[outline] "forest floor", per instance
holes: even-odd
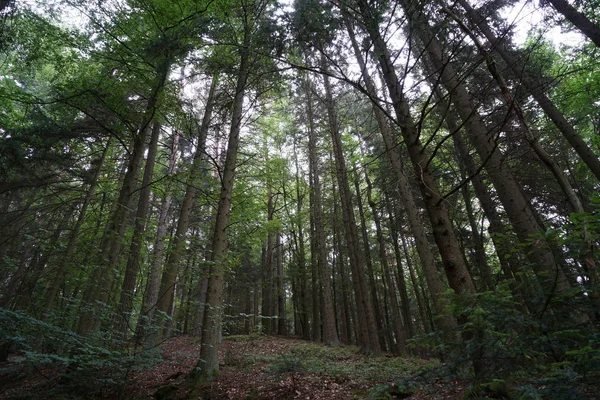
[[[219,377],[204,388],[203,398],[218,399],[329,399],[333,400],[399,398],[416,400],[431,399],[460,399],[468,387],[468,383],[460,381],[445,382],[439,379],[430,380],[427,385],[415,390],[402,389],[394,383],[439,366],[438,360],[430,359],[393,357],[389,355],[370,357],[359,354],[357,347],[343,346],[333,348],[314,343],[290,338],[263,336],[235,336],[225,338],[220,348],[221,368]],[[195,338],[183,335],[171,338],[162,344],[160,359],[146,368],[136,371],[130,370],[124,383],[114,385],[114,381],[105,381],[114,386],[109,390],[99,390],[100,381],[95,382],[96,387],[82,394],[81,389],[92,387],[93,376],[86,382],[76,382],[80,389],[65,398],[65,391],[55,389],[65,383],[60,379],[64,372],[49,365],[32,368],[26,373],[22,371],[18,378],[5,375],[11,365],[0,365],[0,398],[25,399],[50,398],[54,399],[105,398],[138,399],[189,399],[185,376],[194,368],[199,352],[199,345]]]

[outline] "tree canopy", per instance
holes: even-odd
[[[292,336],[334,347],[355,345],[368,358],[389,353],[398,359],[437,358],[453,368],[433,367],[434,374],[471,381],[471,395],[510,398],[590,398],[599,373],[600,263],[600,26],[594,2],[553,0],[539,5],[511,1],[371,0],[277,2],[273,0],[145,0],[24,2],[0,1],[0,311],[0,361],[18,369],[25,365],[58,367],[64,383],[46,396],[109,396],[120,391],[132,369],[154,368],[166,340],[188,334],[199,345],[177,395],[199,399],[227,360],[218,361],[222,338],[237,335]],[[288,360],[273,367],[288,372],[295,388],[301,362]],[[557,27],[581,40],[569,46],[547,33]],[[523,39],[522,15],[528,11],[540,22]]]

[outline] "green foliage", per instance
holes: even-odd
[[[477,396],[487,393],[503,396],[521,398],[584,398],[589,388],[597,384],[597,372],[600,365],[600,348],[598,340],[598,328],[590,323],[573,324],[574,310],[581,309],[578,298],[582,296],[578,290],[552,299],[551,310],[537,316],[528,312],[517,300],[509,286],[508,281],[496,288],[496,292],[485,292],[472,295],[459,295],[448,293],[450,309],[459,322],[460,340],[450,342],[439,337],[435,349],[446,353],[448,362],[443,372],[450,378],[475,379],[468,396]],[[424,346],[437,342],[431,337],[419,338],[415,341]],[[471,376],[473,364],[475,367],[476,376]],[[565,329],[569,320],[572,325]],[[517,284],[510,282],[513,288]]]
[[[304,362],[299,358],[284,354],[279,357],[274,363],[270,364],[267,370],[267,374],[275,377],[278,379],[280,379],[287,376],[291,377],[292,383],[291,391],[295,391],[296,389],[297,374],[305,372],[306,368]]]
[[[22,312],[16,312],[0,308],[0,344],[11,346],[11,352],[19,354],[21,358],[8,368],[16,369],[30,366],[36,368],[43,365],[51,365],[61,372],[58,386],[49,389],[48,395],[70,394],[72,396],[103,396],[119,392],[125,384],[130,373],[146,368],[157,360],[153,352],[140,351],[129,348],[114,340],[107,339],[108,335],[102,335],[104,343],[95,343],[74,333],[42,320],[36,319]]]
[[[356,382],[362,382],[366,384],[373,381],[392,381],[401,376],[408,376],[438,365],[438,361],[434,359],[430,360],[411,359],[396,357],[379,357],[375,358],[359,357],[357,348],[350,346],[329,347],[308,343],[301,346],[297,346],[292,349],[292,355],[301,359],[307,371],[317,374],[323,374],[342,381],[349,380]]]

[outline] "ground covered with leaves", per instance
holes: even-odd
[[[441,382],[432,381],[427,390],[416,390],[397,386],[393,383],[440,367],[436,359],[404,358],[387,356],[373,357],[362,356],[356,347],[342,346],[334,348],[296,339],[260,336],[236,336],[226,338],[220,347],[221,370],[219,378],[205,386],[202,398],[219,399],[323,399],[402,398],[418,399],[435,398],[458,398],[464,390],[461,382]],[[199,345],[195,337],[178,336],[170,339],[160,346],[160,354],[143,368],[132,368],[122,372],[123,377],[100,380],[95,377],[82,381],[76,377],[65,380],[66,369],[48,364],[42,366],[24,365],[19,358],[12,358],[0,368],[0,398],[27,399],[50,398],[93,398],[151,399],[156,398],[185,399],[189,398],[185,377],[194,368],[199,352]],[[77,379],[77,390],[73,391],[73,385],[68,385]],[[72,391],[65,397],[67,387]]]

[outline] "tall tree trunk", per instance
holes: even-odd
[[[204,161],[203,156],[215,102],[215,96],[218,78],[215,74],[211,83],[202,121],[198,135],[199,139],[193,161],[189,173],[186,191],[181,207],[176,231],[171,243],[171,251],[162,274],[159,292],[153,317],[157,329],[156,336],[151,337],[148,345],[152,346],[160,339],[163,333],[161,329],[165,323],[164,316],[170,314],[169,310],[173,300],[175,284],[180,264],[186,245],[186,238],[191,216],[195,206],[198,181],[202,175]]]
[[[341,204],[345,235],[348,249],[354,287],[358,317],[362,324],[358,327],[360,348],[366,353],[377,355],[381,352],[375,321],[372,301],[365,278],[364,264],[365,265],[364,253],[360,250],[356,222],[348,180],[339,127],[333,101],[332,91],[328,76],[324,73],[323,77],[326,94],[325,102],[327,110],[330,132],[333,144],[333,150]],[[323,55],[321,67],[326,71],[327,67]]]
[[[474,293],[475,289],[471,277],[465,264],[446,207],[440,195],[437,183],[428,164],[428,156],[419,138],[419,133],[411,116],[407,103],[386,45],[379,31],[378,24],[367,1],[360,0],[359,4],[364,20],[367,31],[374,44],[374,49],[384,76],[385,81],[392,101],[397,120],[406,143],[408,152],[413,164],[426,209],[432,224],[434,237],[442,258],[443,264],[450,286],[458,293]]]
[[[335,323],[334,303],[333,299],[331,275],[328,267],[326,241],[324,227],[324,223],[320,177],[320,165],[317,153],[317,135],[313,120],[312,88],[307,75],[306,85],[307,103],[307,114],[309,126],[309,140],[308,144],[309,156],[309,167],[312,172],[311,199],[311,211],[313,216],[314,226],[314,235],[311,241],[315,243],[316,254],[312,254],[316,259],[316,267],[319,273],[320,288],[323,294],[323,302],[322,306],[323,314],[323,341],[326,345],[333,346],[339,345],[339,340]]]
[[[165,239],[167,235],[169,211],[171,207],[172,199],[171,189],[169,186],[167,194],[161,204],[158,216],[157,228],[154,240],[153,249],[148,270],[146,286],[143,295],[142,304],[136,328],[137,343],[144,342],[148,333],[147,329],[152,318],[159,295],[161,273],[165,250]],[[179,134],[174,132],[171,147],[171,153],[169,159],[169,164],[166,175],[171,176],[174,174],[177,160],[179,143]]]
[[[160,123],[154,122],[154,124],[148,148],[148,153],[138,202],[138,206],[135,218],[135,226],[120,296],[118,310],[120,315],[117,315],[117,327],[125,337],[130,328],[131,312],[133,308],[133,297],[137,279],[144,236],[151,192],[151,187],[161,127]]]
[[[375,275],[371,251],[366,222],[365,214],[361,192],[358,173],[356,173],[353,180],[356,194],[357,211],[359,212],[360,226],[366,265],[368,279],[377,331],[381,348],[385,350],[387,349],[385,337],[384,320],[383,315],[380,309],[380,301],[378,297],[377,288],[375,281]],[[357,166],[354,166],[353,170],[357,170]]]
[[[541,283],[547,296],[555,292],[562,292],[569,289],[570,285],[560,265],[560,260],[556,260],[548,243],[543,239],[537,237],[544,232],[531,205],[527,200],[509,168],[494,139],[490,137],[486,128],[463,83],[458,80],[458,76],[439,44],[429,29],[428,21],[418,16],[416,11],[411,9],[407,3],[402,0],[401,3],[408,17],[410,25],[423,44],[436,72],[440,74],[440,81],[447,91],[452,94],[451,98],[471,140],[480,157],[485,163],[485,168],[491,179],[516,233],[523,243],[527,243],[526,252]]]
[[[195,369],[190,375],[196,390],[203,383],[214,378],[218,374],[219,368],[218,354],[219,340],[222,326],[224,278],[227,264],[228,231],[230,216],[233,188],[243,114],[243,104],[250,67],[250,47],[252,30],[249,19],[253,16],[245,15],[243,44],[240,49],[240,61],[233,104],[231,126],[226,157],[222,172],[221,188],[217,210],[211,247],[211,261],[208,285],[206,307],[204,315],[202,342],[199,359]]]
[[[90,284],[84,295],[83,304],[95,309],[95,303],[101,303],[106,304],[110,297],[112,284],[115,276],[113,271],[116,270],[123,242],[123,238],[128,221],[127,217],[133,201],[133,197],[142,165],[148,128],[154,117],[158,101],[170,71],[171,59],[167,57],[160,62],[156,69],[156,83],[148,100],[146,108],[137,131],[134,135],[133,148],[128,161],[127,168],[119,193],[118,199],[111,216],[106,233],[101,243],[98,255],[98,265],[93,272]],[[85,335],[99,328],[102,320],[98,315],[91,311],[81,312],[77,333]]]
[[[373,103],[373,110],[384,144],[387,156],[392,166],[399,194],[405,209],[411,232],[414,237],[421,264],[438,318],[438,327],[444,331],[451,332],[456,326],[456,322],[450,316],[446,315],[443,297],[445,290],[444,284],[439,276],[435,262],[434,256],[429,246],[425,225],[422,221],[412,192],[412,188],[404,172],[404,167],[398,145],[395,140],[390,128],[387,117],[377,104]],[[376,99],[376,86],[367,71],[366,64],[356,40],[353,28],[346,16],[345,20],[348,32],[353,46],[354,52],[371,99]]]
[[[357,329],[357,324],[352,322],[356,320],[354,310],[352,306],[351,295],[351,291],[348,281],[349,274],[346,268],[347,256],[347,247],[343,242],[340,230],[339,205],[336,200],[334,203],[334,211],[332,215],[333,237],[334,248],[338,249],[337,262],[339,266],[340,288],[338,297],[342,299],[337,301],[339,301],[341,310],[340,335],[343,336],[346,344],[353,344],[357,343],[357,334],[353,334],[353,326],[355,332]],[[337,191],[335,183],[333,181],[333,199],[337,198]]]
[[[282,336],[287,335],[287,324],[285,308],[286,300],[284,282],[284,249],[281,236],[278,232],[276,241],[277,257],[277,261],[276,265],[277,269],[277,312],[278,316],[277,321],[277,333]]]
[[[463,30],[473,41],[486,62],[489,71],[498,85],[507,105],[516,115],[521,125],[524,138],[529,144],[539,158],[545,165],[555,178],[570,204],[573,212],[580,213],[584,212],[583,206],[579,198],[572,187],[568,178],[562,169],[554,159],[543,147],[531,129],[528,121],[520,104],[511,93],[509,88],[503,76],[498,69],[493,58],[485,49],[475,34],[456,16],[450,10],[446,10],[457,22]]]
[[[399,304],[396,289],[393,281],[390,275],[388,259],[387,256],[385,240],[376,204],[372,197],[372,185],[368,176],[368,171],[365,171],[365,177],[367,184],[367,199],[371,209],[376,230],[379,247],[379,253],[390,303],[391,303],[392,323],[395,339],[395,346],[392,347],[392,352],[396,355],[408,355],[406,344],[406,336],[404,331],[404,326],[408,328],[409,338],[412,334],[412,322],[408,310],[408,299],[405,289],[403,295],[401,292],[402,300],[402,304]],[[400,314],[400,309],[402,309],[402,313],[404,317],[404,325],[402,323],[402,318]]]
[[[306,340],[310,340],[310,333],[308,320],[309,304],[309,299],[307,293],[306,256],[303,221],[301,217],[302,213],[304,196],[300,190],[300,171],[296,147],[296,140],[294,140],[294,158],[296,174],[295,175],[296,192],[297,234],[297,262],[299,279],[296,284],[298,291],[298,298],[299,319],[302,329],[301,337]]]

